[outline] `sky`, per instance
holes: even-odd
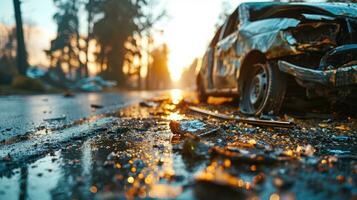
[[[189,66],[196,57],[201,57],[204,53],[207,46],[214,33],[216,24],[223,7],[223,1],[228,2],[231,6],[231,12],[235,9],[239,3],[250,0],[161,0],[160,2],[166,7],[168,18],[159,23],[155,28],[159,31],[163,31],[163,36],[162,40],[168,44],[170,50],[169,59],[169,69],[171,73],[171,77],[175,80],[179,79],[183,69]],[[45,53],[44,55],[43,49],[48,49],[50,44],[50,40],[54,38],[56,33],[57,27],[52,17],[56,10],[52,0],[22,0],[23,20],[25,24],[36,27],[36,30],[32,37],[40,36],[38,42],[32,42],[27,48],[31,48],[30,55],[30,64],[47,64]],[[10,25],[14,24],[14,17],[12,0],[0,0],[0,23]],[[81,27],[83,34],[86,27],[85,19],[85,15],[80,15]]]
[[[169,66],[171,73],[171,77],[175,80],[179,79],[180,76],[184,67],[188,67],[193,62],[194,58],[202,56],[210,40],[214,36],[215,27],[222,9],[223,0],[166,0],[166,6],[169,20],[161,27],[164,31],[164,37],[170,49],[169,60]],[[239,1],[232,1],[232,10],[238,5]]]

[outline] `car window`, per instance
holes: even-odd
[[[256,5],[253,5],[249,7],[249,11],[250,21],[255,21],[263,19],[274,18],[293,18],[298,19],[303,18],[303,15],[321,15],[328,16],[332,15],[328,12],[330,11],[325,11],[322,9],[317,9],[311,6],[305,5],[301,5],[286,4],[266,3],[268,4],[262,4],[267,6]]]
[[[238,9],[236,9],[234,13],[228,18],[228,20],[225,25],[224,32],[221,38],[223,39],[224,38],[228,36],[237,30],[238,24],[239,24]]]

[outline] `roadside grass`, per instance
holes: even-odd
[[[63,90],[56,88],[50,87],[44,84],[41,80],[37,79],[34,79],[23,76],[16,76],[10,85],[0,85],[0,95],[4,95],[21,94],[25,95],[28,94],[40,94],[55,93],[59,93],[63,92]]]

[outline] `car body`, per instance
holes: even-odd
[[[197,78],[197,86],[198,96],[201,101],[206,101],[209,96],[228,96],[238,98],[241,112],[253,115],[259,115],[265,113],[277,114],[287,96],[297,90],[300,96],[303,92],[304,98],[325,97],[332,99],[340,97],[342,92],[345,96],[350,96],[356,93],[357,73],[357,5],[341,3],[292,3],[258,2],[241,4],[218,30],[208,47],[198,71]]]

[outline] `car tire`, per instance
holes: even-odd
[[[240,110],[243,114],[252,115],[258,116],[262,114],[277,115],[279,112],[283,102],[286,90],[286,75],[280,72],[276,64],[266,62],[268,63],[260,63],[254,64],[252,68],[249,70],[244,78],[243,89],[240,102]]]
[[[198,76],[197,83],[197,96],[200,103],[207,103],[208,97],[208,95],[206,94],[202,79],[199,77]]]

